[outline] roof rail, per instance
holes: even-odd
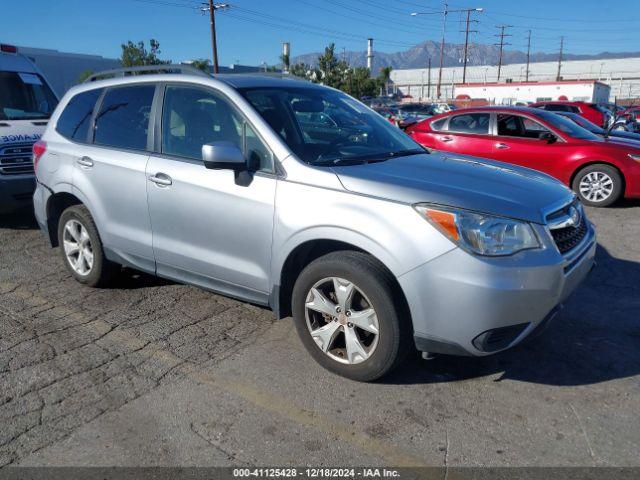
[[[162,64],[158,65],[151,65],[121,68],[103,71],[91,75],[85,79],[83,83],[87,83],[106,78],[124,77],[134,75],[140,72],[149,72],[171,74],[179,73],[180,74],[188,74],[200,76],[210,77],[210,75],[190,65],[178,64]]]

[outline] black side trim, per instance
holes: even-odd
[[[472,354],[456,343],[448,342],[440,339],[436,339],[415,334],[414,337],[414,341],[417,349],[422,352],[436,353],[441,354],[460,356],[472,356]]]

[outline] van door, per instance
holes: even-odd
[[[153,233],[153,247],[158,274],[164,276],[196,284],[230,295],[265,304],[268,300],[271,251],[275,195],[277,180],[274,174],[272,153],[230,101],[214,90],[197,86],[179,85],[168,85],[164,93],[159,152],[151,157],[147,169],[147,185],[149,209]],[[238,181],[237,174],[230,170],[213,170],[205,168],[202,158],[202,145],[211,142],[230,142],[242,149],[254,174],[247,177],[248,181]]]
[[[93,125],[93,144],[76,145],[73,149],[74,163],[73,185],[91,204],[92,211],[108,256],[121,262],[151,272],[155,270],[152,245],[151,226],[147,207],[145,170],[149,156],[146,145],[153,140],[149,130],[150,116],[156,86],[151,83],[106,88],[98,107]]]

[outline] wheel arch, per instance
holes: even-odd
[[[70,192],[66,191],[61,191],[55,193],[49,197],[46,207],[47,231],[49,238],[52,247],[57,247],[59,243],[58,240],[58,223],[63,212],[68,208],[74,205],[83,205],[83,202],[77,196]]]
[[[391,267],[377,255],[365,247],[357,245],[353,242],[324,238],[310,239],[300,243],[290,251],[282,263],[282,267],[278,270],[279,274],[277,283],[272,294],[272,307],[278,319],[292,315],[292,304],[291,297],[296,280],[305,267],[318,258],[332,252],[341,251],[355,251],[369,255],[388,271],[394,283],[394,296],[400,303],[399,307],[405,310],[407,315],[411,315],[406,297]]]
[[[573,184],[575,179],[579,172],[586,168],[590,166],[597,165],[605,165],[614,169],[619,173],[622,181],[622,188],[621,197],[624,197],[627,183],[624,173],[621,168],[614,163],[610,161],[604,160],[591,160],[583,163],[572,172],[569,183],[570,188],[573,188]]]

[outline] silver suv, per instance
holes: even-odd
[[[373,380],[392,370],[414,346],[421,352],[480,356],[510,348],[546,324],[594,265],[595,233],[573,193],[551,177],[524,168],[452,154],[429,153],[375,112],[340,91],[289,78],[237,75],[211,77],[176,71],[92,81],[69,90],[55,111],[35,156],[38,185],[34,198],[38,222],[53,246],[60,246],[64,263],[79,282],[100,287],[113,280],[123,265],[272,308],[278,318],[292,315],[303,345],[321,365],[344,376],[363,381]]]

